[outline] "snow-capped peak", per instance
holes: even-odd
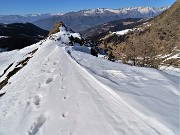
[[[169,8],[168,6],[164,6],[159,8],[151,7],[133,7],[121,8],[117,9],[101,8],[94,9],[84,10],[79,11],[81,12],[85,15],[88,16],[86,15],[100,14],[108,12],[113,13],[119,15],[125,13],[123,14],[131,13],[138,14],[136,13],[147,14],[153,12],[154,14],[159,13]]]
[[[49,37],[48,38],[53,40],[56,41],[60,42],[60,44],[68,45],[72,45],[77,44],[75,43],[81,44],[81,39],[82,39],[80,34],[79,33],[75,33],[74,31],[67,27],[61,22],[59,22],[55,24],[53,28],[49,33]]]

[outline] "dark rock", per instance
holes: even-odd
[[[91,55],[98,57],[98,52],[96,48],[94,47],[92,47],[91,50]]]

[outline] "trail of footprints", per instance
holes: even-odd
[[[46,121],[47,119],[47,114],[45,113],[42,114],[38,116],[40,117],[37,117],[34,123],[33,123],[28,131],[28,133],[29,135],[33,135],[36,134]],[[43,97],[43,95],[40,94],[36,95],[33,99],[33,104],[38,107],[39,107],[42,101]],[[53,77],[49,77],[45,82],[46,85],[48,85],[53,81]],[[69,112],[66,112],[66,111],[62,113],[61,116],[63,118],[67,118],[69,116]],[[41,69],[42,72],[53,73],[55,70],[54,69],[50,70]],[[57,66],[55,65],[61,66],[57,63],[59,63],[63,61],[57,61],[53,63],[53,66]],[[69,95],[65,95],[63,98],[63,100],[66,100],[70,98],[70,96]],[[61,92],[62,91],[66,89],[66,87],[62,85],[60,88]],[[62,71],[61,73],[62,69],[63,68],[59,68],[60,73],[58,74],[61,76],[63,75]],[[38,89],[42,88],[41,87],[41,83],[38,83]],[[62,78],[61,81],[62,82],[66,79],[64,78]],[[47,66],[48,64],[46,63],[43,65]],[[49,62],[49,57],[48,60]]]

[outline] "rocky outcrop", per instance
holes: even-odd
[[[59,32],[60,32],[60,31],[59,27],[64,26],[64,27],[66,26],[62,23],[64,22],[59,21],[59,23],[58,21],[50,31],[48,35],[49,37],[51,34],[55,34]]]

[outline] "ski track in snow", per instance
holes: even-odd
[[[86,69],[82,67],[73,60],[65,50],[66,47],[47,44],[48,45],[41,46],[30,61],[26,67],[10,79],[11,83],[2,90],[7,92],[1,100],[0,98],[0,107],[2,111],[0,111],[0,135],[175,135],[167,126],[150,116],[147,116],[127,103],[128,101],[123,100],[114,90],[103,84],[90,74]],[[123,74],[112,70],[104,72],[115,76],[119,76],[123,77]],[[137,75],[137,80],[145,80],[147,79]],[[11,130],[8,130],[7,127],[11,127]],[[41,56],[47,56],[45,57],[39,57]]]

